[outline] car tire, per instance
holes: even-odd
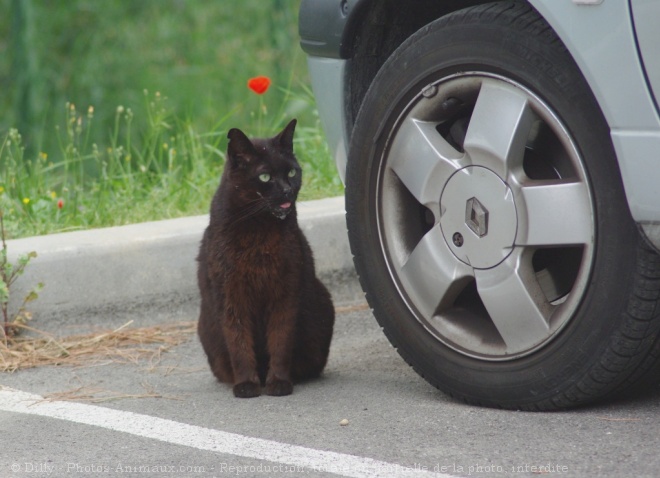
[[[594,96],[565,47],[538,13],[523,2],[499,2],[458,11],[428,24],[402,44],[385,62],[366,93],[353,129],[346,173],[346,205],[349,239],[356,269],[374,315],[401,356],[426,380],[449,395],[472,404],[510,409],[547,410],[571,407],[606,397],[642,380],[654,359],[652,349],[660,327],[657,306],[660,290],[660,259],[643,241],[630,215],[608,127]]]

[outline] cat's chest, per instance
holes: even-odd
[[[255,273],[263,273],[272,274],[280,270],[289,262],[286,257],[287,255],[285,249],[279,246],[249,245],[249,246],[236,251],[236,266],[243,269],[247,272],[251,270]]]
[[[299,261],[289,248],[279,245],[270,246],[254,244],[237,252],[231,271],[226,280],[233,285],[232,290],[241,290],[255,301],[255,304],[264,301],[278,300],[291,290],[295,290],[299,284],[300,272]]]
[[[230,256],[233,270],[244,277],[256,277],[260,280],[265,276],[273,278],[288,274],[294,269],[295,263],[299,262],[295,239],[287,236],[268,237],[264,238],[252,236],[245,236],[232,242],[228,251]]]

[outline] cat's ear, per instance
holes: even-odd
[[[250,163],[257,155],[256,149],[248,137],[240,130],[236,128],[233,128],[228,131],[229,144],[228,145],[228,157],[233,166],[244,166]]]
[[[292,119],[288,124],[275,138],[281,148],[287,151],[293,152],[293,140],[295,128],[297,123],[297,119]]]

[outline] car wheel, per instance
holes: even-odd
[[[556,409],[589,402],[625,388],[633,376],[637,381],[660,328],[655,310],[660,286],[659,258],[642,240],[629,213],[607,125],[589,88],[569,54],[543,19],[528,5],[516,2],[500,2],[459,11],[429,24],[402,44],[382,67],[364,98],[352,135],[346,178],[347,225],[355,266],[375,316],[398,352],[432,385],[469,403],[516,409]]]

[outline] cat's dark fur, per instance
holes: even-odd
[[[329,293],[316,276],[311,249],[297,222],[295,201],[301,185],[301,170],[293,152],[293,135],[297,120],[293,120],[282,132],[273,138],[249,140],[239,129],[230,129],[227,161],[219,187],[211,203],[210,223],[204,234],[198,257],[198,282],[201,294],[201,305],[198,332],[212,371],[219,381],[232,384],[235,397],[257,397],[265,385],[265,394],[278,396],[291,394],[295,382],[319,376],[326,365],[334,321],[334,309]]]

